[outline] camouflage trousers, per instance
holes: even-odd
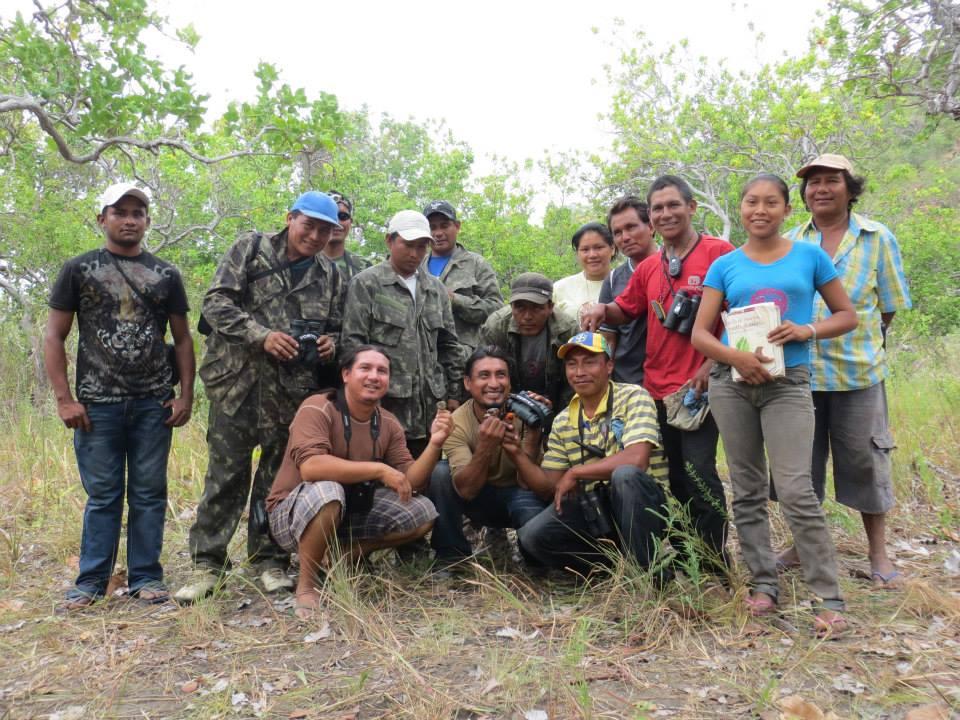
[[[207,434],[208,464],[203,493],[189,537],[190,552],[195,564],[216,570],[229,567],[228,545],[237,529],[249,496],[251,507],[256,503],[263,504],[281,464],[288,438],[288,427],[281,424],[260,428],[257,390],[255,387],[233,417],[223,413],[215,403],[211,403]],[[275,567],[286,569],[289,563],[289,554],[273,542],[269,534],[254,526],[253,513],[249,513],[247,528],[247,557],[250,562],[264,569]],[[252,454],[258,445],[262,451],[251,486]]]

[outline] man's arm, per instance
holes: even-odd
[[[652,446],[647,442],[640,442],[630,445],[619,452],[592,463],[574,466],[565,472],[560,480],[556,485],[554,493],[555,507],[559,513],[563,499],[568,493],[575,491],[579,481],[610,480],[614,470],[625,465],[630,465],[638,467],[643,471],[647,470]]]
[[[186,315],[170,314],[169,319],[170,329],[174,342],[176,363],[180,380],[180,397],[166,401],[165,406],[173,408],[171,415],[165,422],[166,426],[179,427],[185,425],[191,417],[194,391],[195,372],[196,368],[193,343]]]
[[[447,410],[439,410],[430,428],[431,435],[427,446],[421,454],[407,470],[405,476],[410,488],[415,491],[423,491],[428,485],[430,476],[436,464],[440,459],[444,443],[449,436],[453,428],[452,414]]]
[[[447,410],[454,410],[459,404],[458,398],[462,384],[464,360],[462,349],[456,333],[450,301],[446,296],[440,296],[442,322],[437,334],[437,356],[445,374],[447,393]]]
[[[474,288],[476,292],[475,296],[470,296],[454,293],[450,297],[453,313],[466,322],[474,325],[483,323],[491,313],[502,307],[504,303],[495,272],[486,260],[479,258],[474,266],[475,276]]]
[[[44,362],[46,371],[56,398],[58,415],[67,427],[87,431],[91,430],[92,426],[84,405],[73,398],[67,376],[67,363],[65,343],[72,327],[74,312],[51,309],[48,319],[44,342]]]
[[[247,278],[249,258],[258,234],[248,232],[236,240],[221,260],[202,302],[202,314],[214,330],[233,342],[262,347],[272,329],[258,323],[255,319],[242,305],[247,286]],[[261,243],[270,243],[267,238],[263,236]]]
[[[487,483],[489,466],[497,450],[501,447],[509,425],[496,416],[487,416],[479,425],[476,445],[468,462],[453,472],[453,486],[461,498],[468,501],[474,499]],[[446,446],[448,457],[459,454],[458,450],[469,452],[464,437],[453,436]]]
[[[370,330],[369,325],[373,300],[366,284],[356,275],[349,284],[346,294],[340,340],[340,351],[341,355],[358,346],[366,344],[370,341]]]
[[[548,500],[553,496],[556,485],[563,476],[563,471],[553,470],[544,470],[537,464],[537,460],[530,455],[529,448],[525,451],[517,448],[515,452],[508,449],[507,443],[503,448],[508,451],[517,469],[519,485],[530,490],[543,500]]]

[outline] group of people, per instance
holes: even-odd
[[[249,502],[246,552],[266,591],[295,590],[295,612],[305,618],[319,607],[322,576],[335,554],[358,559],[379,548],[396,548],[401,558],[425,554],[428,534],[436,572],[454,571],[475,553],[463,525],[517,529],[518,548],[527,570],[566,569],[586,575],[622,551],[662,582],[690,561],[722,577],[729,566],[727,498],[715,465],[718,437],[724,441],[733,492],[733,517],[751,580],[747,608],[756,617],[777,611],[778,573],[797,565],[816,599],[815,629],[822,636],[846,630],[834,548],[822,509],[828,456],[832,456],[837,500],[862,513],[873,581],[890,588],[903,581],[885,550],[885,516],[893,505],[883,339],[895,312],[911,305],[897,243],[888,228],[852,211],[865,185],[842,155],[822,155],[796,172],[811,219],[783,236],[781,228],[791,211],[789,188],[781,178],[761,173],[743,187],[740,211],[747,240],[740,249],[693,228],[697,202],[684,179],[668,174],[654,180],[645,199],[627,195],[611,205],[605,223],[587,223],[571,239],[584,272],[556,282],[530,271],[512,278],[508,305],[490,263],[458,242],[462,222],[445,200],[397,213],[387,224],[385,261],[373,265],[344,249],[355,208],[341,192],[306,192],[294,202],[279,233],[243,233],[226,253],[203,299],[199,329],[207,338],[200,374],[209,401],[208,468],[189,543],[195,570],[174,597],[191,603],[211,593],[230,566],[227,547]],[[106,246],[66,262],[51,292],[45,359],[62,421],[73,430],[80,477],[87,493],[78,577],[64,607],[87,607],[105,593],[119,546],[124,493],[129,504],[127,550],[129,594],[151,603],[170,600],[160,563],[171,430],[191,417],[195,368],[186,297],[178,271],[140,247],[149,223],[149,195],[133,184],[108,187],[97,208]],[[766,339],[783,350],[785,370],[773,373],[765,351],[729,343],[721,319],[724,312],[772,301],[782,318]],[[793,536],[793,546],[776,555],[771,545],[766,503],[778,499]],[[79,327],[75,398],[69,389],[65,344],[76,315]],[[682,529],[669,519],[668,494],[689,521]],[[287,571],[294,551],[300,563],[296,581]],[[669,541],[675,562],[662,562]]]

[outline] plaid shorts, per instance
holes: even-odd
[[[416,494],[407,502],[402,502],[396,492],[389,488],[376,487],[372,510],[364,514],[341,515],[337,534],[340,541],[378,539],[388,535],[410,532],[435,519],[438,514],[430,499]],[[318,482],[302,482],[269,513],[270,530],[274,539],[281,547],[290,552],[296,551],[300,537],[313,518],[330,502],[339,502],[342,509],[346,502],[344,487],[337,482],[322,481]]]

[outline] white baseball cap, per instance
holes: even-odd
[[[110,186],[102,193],[97,211],[101,213],[103,209],[114,205],[127,195],[132,196],[140,200],[145,206],[149,207],[150,201],[150,197],[147,191],[132,183],[117,183]]]
[[[390,220],[387,231],[389,235],[396,233],[406,241],[415,241],[421,239],[431,239],[431,233],[428,219],[421,213],[414,210],[404,210],[395,214]]]

